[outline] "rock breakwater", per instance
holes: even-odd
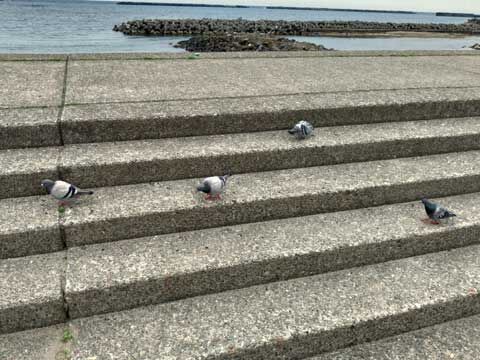
[[[304,22],[300,21],[248,20],[240,19],[234,20],[212,19],[182,19],[176,20],[154,19],[143,19],[130,21],[114,26],[113,30],[129,35],[162,36],[174,36],[197,35],[212,33],[260,33],[281,36],[314,36],[327,33],[350,34],[360,35],[365,34],[377,34],[395,32],[421,32],[455,34],[480,34],[480,22],[473,20],[468,21],[463,24],[429,24],[407,23],[388,23],[353,21],[310,21]]]
[[[306,42],[296,42],[298,41],[262,34],[250,34],[226,33],[224,34],[210,34],[196,35],[187,40],[178,42],[175,47],[183,48],[188,51],[197,52],[218,52],[241,51],[314,51],[331,50],[322,46]]]

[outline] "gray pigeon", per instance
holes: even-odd
[[[203,180],[201,184],[197,186],[197,191],[203,192],[207,195],[205,199],[208,200],[221,199],[220,194],[224,191],[226,186],[227,180],[231,175],[227,175],[222,176],[218,176],[208,177]]]
[[[314,128],[313,127],[309,122],[303,120],[299,122],[292,128],[293,129],[288,130],[289,134],[293,135],[298,139],[305,139],[308,137],[313,135]]]
[[[454,217],[456,217],[456,214],[444,208],[439,205],[432,202],[425,198],[421,200],[424,205],[425,209],[425,210],[430,220],[433,224],[440,224],[440,221]]]
[[[59,200],[61,205],[65,205],[68,201],[80,196],[85,195],[93,195],[93,191],[80,189],[74,185],[60,180],[54,181],[47,179],[41,181],[41,185],[47,192],[49,194],[56,199]]]

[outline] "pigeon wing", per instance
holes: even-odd
[[[439,206],[436,210],[434,214],[434,218],[437,219],[445,219],[456,215],[444,208]]]
[[[72,191],[72,185],[71,184],[63,181],[56,181],[51,191],[51,195],[55,198],[59,200],[69,198],[74,195],[75,191]],[[73,190],[75,190],[75,187],[73,187]]]
[[[205,183],[207,183],[210,187],[210,194],[215,195],[216,195],[222,192],[224,184],[220,177],[216,176],[214,177],[210,177],[206,179],[205,178]]]

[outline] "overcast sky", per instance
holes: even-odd
[[[163,2],[182,3],[195,3],[218,4],[255,5],[269,5],[292,6],[343,8],[366,9],[397,10],[429,11],[431,12],[440,11],[480,13],[480,0],[303,0],[299,1],[289,0],[135,0],[139,1]]]

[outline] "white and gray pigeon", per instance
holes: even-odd
[[[425,210],[430,220],[433,224],[440,224],[440,220],[445,220],[456,216],[456,214],[425,198],[424,198],[420,201],[424,204]]]
[[[298,122],[292,129],[288,130],[289,134],[293,135],[298,139],[305,139],[313,135],[314,128],[313,125],[306,121],[302,120],[303,121]]]
[[[203,193],[207,194],[206,198],[207,200],[220,199],[220,195],[225,189],[228,178],[232,175],[227,175],[222,176],[218,176],[208,177],[203,180],[201,184],[197,186],[197,191],[203,192]]]
[[[67,182],[59,180],[55,181],[47,179],[41,181],[41,185],[47,192],[49,194],[60,202],[61,205],[65,205],[69,201],[80,196],[85,195],[93,195],[94,192],[90,190],[83,190]]]

